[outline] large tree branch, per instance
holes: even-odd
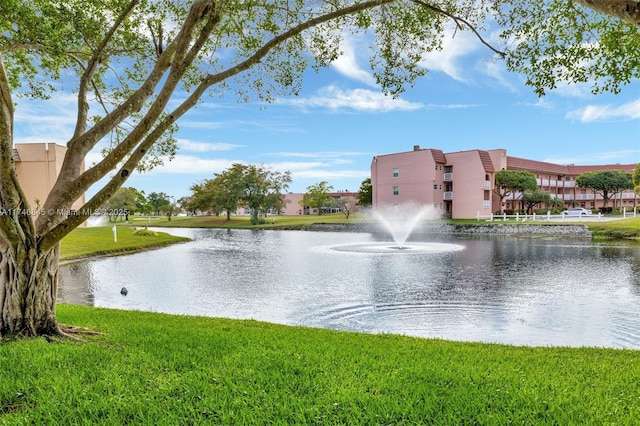
[[[83,134],[69,142],[60,174],[44,205],[45,210],[69,207],[75,199],[72,194],[83,193],[88,187],[79,187],[75,181],[81,173],[81,166],[87,153],[106,135],[133,113],[139,111],[147,100],[153,95],[156,86],[161,81],[167,70],[172,66],[180,41],[185,35],[179,35],[194,28],[183,28],[179,34],[167,47],[157,61],[145,82],[124,102],[104,117],[94,126]],[[200,10],[209,5],[210,1],[203,0],[193,5],[192,10]],[[38,219],[38,228],[42,227],[43,221],[51,222],[51,218],[45,218],[41,216]],[[117,162],[116,160],[110,167],[113,168]]]
[[[5,241],[10,244],[15,242],[18,237],[16,228],[12,218],[12,211],[18,208],[17,201],[17,189],[14,184],[16,182],[15,175],[15,169],[13,163],[13,104],[11,96],[9,83],[2,58],[2,54],[0,52],[0,234]]]
[[[334,11],[309,20],[298,25],[274,37],[267,42],[252,55],[248,58],[234,66],[224,71],[214,74],[210,74],[204,79],[203,83],[210,87],[244,71],[256,64],[270,52],[276,46],[308,29],[312,28],[326,22],[358,12],[374,8],[397,1],[398,0],[370,0],[343,8]]]
[[[503,58],[506,56],[506,53],[499,50],[495,48],[482,37],[480,33],[476,30],[474,26],[464,19],[448,12],[438,7],[428,3],[422,0],[412,0],[413,2],[433,11],[446,16],[453,20],[459,29],[464,29],[465,26],[472,31],[482,44],[483,44],[498,55]]]
[[[86,129],[89,106],[87,99],[87,95],[95,73],[102,60],[102,57],[109,43],[126,18],[137,4],[140,0],[132,0],[129,4],[120,14],[114,23],[98,45],[94,50],[91,58],[90,58],[80,79],[78,98],[76,127],[74,133],[74,139],[84,133]]]
[[[572,0],[576,3],[602,14],[617,18],[632,25],[640,26],[640,2],[635,0]]]
[[[209,36],[220,19],[214,7],[213,2],[202,1],[196,4],[200,7],[193,7],[182,30],[176,38],[176,53],[168,75],[161,90],[145,115],[131,131],[124,140],[113,149],[98,163],[82,174],[76,179],[68,182],[64,195],[66,202],[63,206],[46,203],[45,211],[70,206],[87,188],[107,174],[133,150],[140,141],[153,127],[160,117],[187,69],[193,62],[206,42]],[[46,218],[42,217],[38,219],[38,232],[43,235],[58,222],[50,217]],[[193,33],[197,26],[204,19],[208,20],[198,32],[198,37],[193,42]],[[134,169],[135,165],[126,172],[126,176]],[[95,209],[101,205],[90,207]]]

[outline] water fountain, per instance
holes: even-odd
[[[405,244],[413,231],[422,223],[427,220],[431,221],[440,219],[440,215],[434,207],[418,205],[413,203],[409,204],[397,205],[376,210],[373,215],[377,223],[381,224],[390,235],[396,245],[390,248],[397,250],[412,249]]]
[[[456,251],[464,249],[462,245],[431,242],[408,242],[412,233],[418,229],[422,229],[430,223],[437,224],[441,217],[441,213],[433,207],[412,203],[405,204],[376,209],[373,215],[376,222],[383,231],[392,238],[392,245],[388,242],[367,243],[344,245],[333,248],[339,251],[352,251],[374,253],[438,253]]]

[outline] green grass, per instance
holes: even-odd
[[[77,228],[64,238],[61,243],[60,259],[67,260],[89,256],[119,254],[133,252],[147,249],[160,247],[179,242],[190,241],[186,238],[174,236],[162,232],[155,236],[146,236],[134,235],[134,228],[119,226],[117,228],[117,242],[114,242],[114,237],[112,229],[112,225],[96,227]]]
[[[640,217],[637,218],[630,218],[606,222],[590,223],[589,228],[595,237],[600,237],[618,239],[640,239]]]
[[[272,229],[305,229],[314,223],[357,223],[370,220],[368,216],[361,214],[351,214],[349,219],[342,213],[333,213],[335,214],[313,215],[267,216],[266,223],[258,225],[252,225],[249,216],[232,216],[231,220],[226,220],[226,216],[180,216],[172,217],[171,221],[167,220],[167,216],[146,216],[142,217],[138,216],[132,219],[132,225],[146,225],[154,227],[174,227],[197,228],[249,228],[253,229],[257,228]]]
[[[62,305],[57,308],[59,321],[102,332],[100,336],[89,336],[88,344],[68,341],[49,343],[44,338],[0,343],[0,358],[3,362],[0,384],[0,425],[43,424],[52,425],[99,424],[188,425],[197,424],[251,425],[258,424],[369,425],[382,424],[493,425],[516,424],[547,425],[572,424],[635,424],[640,415],[640,355],[637,351],[588,348],[539,348],[456,342],[389,335],[374,335],[275,325],[260,322],[180,316]]]
[[[352,214],[349,220],[341,213],[322,215],[276,216],[269,216],[265,225],[251,225],[249,216],[233,216],[229,222],[225,217],[207,216],[185,216],[173,217],[170,222],[164,217],[136,217],[133,221],[134,225],[148,224],[149,226],[160,227],[209,228],[294,229],[305,229],[314,223],[355,223],[371,221],[369,216],[362,214]],[[635,239],[640,238],[640,218],[629,218],[604,222],[574,222],[568,221],[560,223],[540,221],[534,223],[543,225],[556,226],[571,224],[579,224],[588,226],[595,236],[599,238],[612,238],[616,239],[627,238]],[[445,221],[454,224],[486,224],[486,222],[479,222],[473,218],[466,220],[451,220]],[[492,222],[492,224],[507,226],[515,224],[515,222]]]

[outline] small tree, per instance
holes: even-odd
[[[135,212],[137,207],[136,203],[138,199],[139,192],[133,188],[120,188],[108,201],[104,206],[109,217],[109,220],[115,222],[119,218],[125,217],[128,221],[128,215]]]
[[[640,163],[638,163],[634,168],[633,174],[633,178],[634,190],[637,194],[640,194]]]
[[[242,188],[243,192],[242,203],[251,210],[251,220],[252,224],[256,224],[260,223],[259,215],[262,213],[266,215],[267,211],[271,209],[280,212],[284,205],[284,200],[281,194],[286,191],[291,180],[291,175],[289,171],[283,173],[271,170],[263,166],[250,165],[246,166],[242,180]]]
[[[169,196],[163,192],[157,193],[152,191],[147,198],[147,201],[152,208],[156,215],[160,215],[160,212],[163,211],[166,206],[170,204]]]
[[[328,197],[328,193],[334,189],[325,181],[320,182],[320,183],[306,187],[307,191],[303,196],[303,198],[300,202],[303,206],[307,206],[311,208],[317,208],[318,212],[318,215],[322,215],[322,208],[327,202]]]
[[[350,215],[353,210],[354,207],[352,198],[350,197],[340,196],[336,201],[337,205],[341,212],[345,215],[347,220],[349,219]]]
[[[603,200],[603,208],[608,207],[608,201],[616,195],[627,189],[633,189],[634,187],[632,174],[622,170],[605,170],[599,171],[586,172],[580,175],[576,179],[576,186],[583,188],[589,188],[593,190],[594,194],[598,194],[602,196]]]
[[[544,203],[548,206],[554,203],[554,199],[549,193],[541,191],[536,190],[531,192],[527,192],[522,195],[522,201],[524,205],[525,211],[530,214],[534,208],[540,204]]]
[[[536,191],[538,187],[536,177],[531,172],[516,170],[500,170],[495,175],[495,183],[494,192],[500,197],[500,212],[503,213],[503,203],[504,199],[516,192],[524,193],[526,191]]]
[[[373,192],[372,187],[371,178],[367,178],[362,181],[358,194],[358,203],[362,206],[372,206],[372,198]]]

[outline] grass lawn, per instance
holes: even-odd
[[[630,218],[606,222],[601,222],[589,223],[589,228],[595,237],[599,237],[621,239],[625,238],[638,239],[640,238],[640,217],[635,218]]]
[[[189,239],[175,236],[162,232],[157,233],[157,236],[144,236],[134,235],[134,229],[130,227],[117,226],[117,242],[114,241],[114,235],[112,229],[112,225],[108,226],[77,228],[64,238],[61,243],[60,259],[65,260],[89,256],[119,254],[160,247],[179,242],[189,241]]]
[[[59,321],[101,332],[99,336],[87,336],[88,343],[65,341],[49,343],[43,338],[0,343],[0,358],[3,362],[0,384],[0,425],[42,424],[249,425],[275,424],[280,425],[306,424],[323,425],[427,424],[450,425],[473,424],[497,425],[636,424],[640,414],[640,355],[639,351],[587,348],[539,348],[456,342],[388,335],[373,335],[317,329],[282,326],[260,322],[181,316],[63,305],[58,306]]]
[[[250,216],[232,216],[230,220],[226,220],[226,216],[175,216],[169,221],[166,216],[137,216],[131,219],[131,224],[139,226],[146,225],[154,227],[174,227],[197,228],[250,228],[271,229],[275,228],[286,229],[305,229],[310,225],[314,223],[357,223],[366,221],[370,221],[370,217],[363,214],[351,214],[349,219],[342,213],[333,213],[335,214],[313,215],[267,216],[266,223],[258,225],[252,225],[250,221]]]

